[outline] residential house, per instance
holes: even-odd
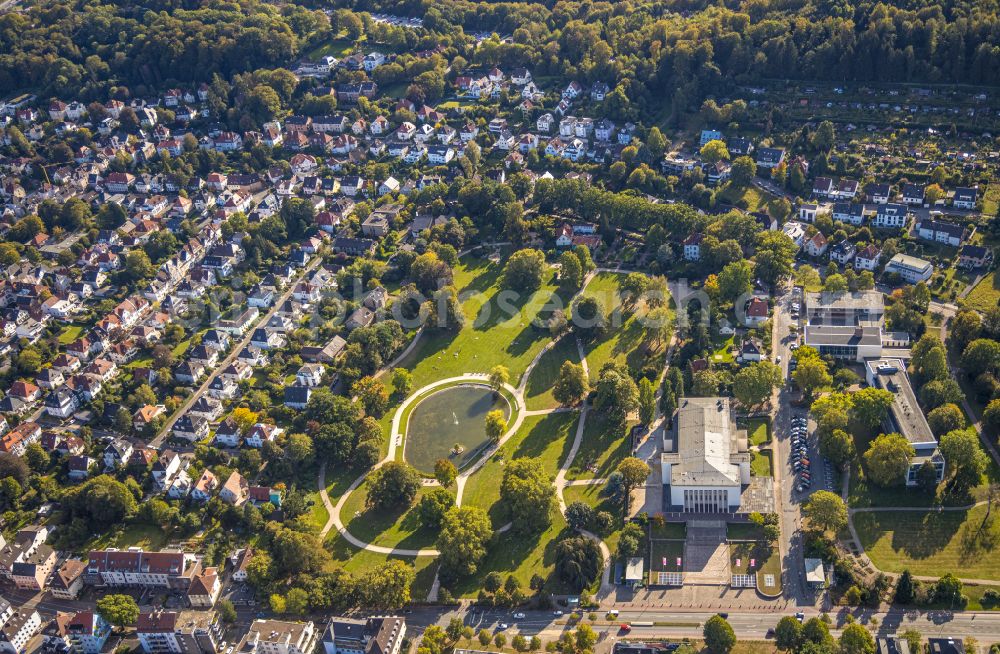
[[[67,559],[55,572],[49,585],[48,590],[53,597],[66,600],[76,600],[83,587],[83,576],[87,564],[78,559]]]
[[[139,548],[131,548],[124,550],[110,549],[89,551],[85,582],[108,587],[134,586],[155,587],[179,590],[186,590],[190,585],[191,578],[201,570],[200,560],[192,554],[181,551],[167,551],[147,552]]]
[[[265,423],[255,423],[246,436],[245,441],[248,446],[260,449],[264,443],[272,441],[284,431],[277,426]]]
[[[764,298],[755,296],[748,300],[744,309],[744,321],[747,326],[755,327],[765,322],[769,316],[769,308],[768,301]]]
[[[784,149],[780,148],[762,147],[757,150],[756,162],[758,167],[769,170],[775,168],[784,162],[786,153]]]
[[[867,188],[867,194],[870,201],[874,203],[883,205],[889,203],[892,198],[891,186],[886,183],[872,183]]]
[[[930,219],[925,219],[916,225],[917,236],[921,239],[940,243],[954,247],[959,247],[963,241],[967,239],[969,235],[968,231],[964,226],[953,223]]]
[[[213,607],[221,594],[222,584],[216,567],[207,567],[201,572],[193,576],[187,594],[188,604],[194,608],[209,608]]]
[[[899,229],[906,227],[908,216],[908,210],[906,205],[894,203],[888,203],[878,205],[876,215],[872,223],[876,228],[891,229]]]
[[[237,471],[233,471],[229,477],[220,489],[219,496],[222,501],[235,506],[241,506],[247,501],[249,493],[248,491],[249,485],[248,481]]]
[[[862,250],[858,252],[855,257],[854,266],[856,270],[865,270],[874,272],[878,269],[881,257],[881,250],[873,244],[870,244]]]
[[[952,201],[952,206],[957,209],[970,210],[975,210],[977,204],[978,194],[978,188],[974,187],[959,187],[954,190]]]
[[[67,643],[72,654],[100,654],[113,629],[111,625],[96,611],[87,610],[71,614],[58,614],[55,621],[58,635]]]
[[[52,572],[57,561],[56,551],[51,547],[42,543],[33,553],[22,560],[13,563],[11,569],[11,578],[18,589],[40,591],[46,588],[48,577]]]
[[[805,249],[808,254],[813,257],[818,257],[822,255],[826,252],[828,245],[828,241],[824,235],[820,232],[818,232],[812,237],[807,239],[805,243]]]
[[[837,221],[846,222],[856,226],[861,225],[864,219],[864,205],[850,202],[835,202],[832,208],[832,218]]]
[[[174,424],[172,428],[172,436],[183,439],[193,442],[199,441],[205,438],[209,435],[209,421],[200,415],[189,412],[178,419]]]
[[[925,201],[925,195],[926,187],[921,184],[908,183],[903,185],[901,194],[903,204],[909,206],[923,206]]]
[[[987,268],[992,265],[993,259],[993,251],[989,247],[970,245],[963,245],[959,252],[959,260],[957,266],[963,269],[976,269]]]
[[[273,620],[256,619],[251,625],[249,630],[243,637],[236,650],[242,654],[312,654],[317,640],[314,624],[310,622],[292,622]]]
[[[683,255],[685,260],[690,261],[699,261],[701,256],[701,251],[700,249],[703,238],[703,234],[699,233],[693,233],[683,241]]]
[[[285,387],[284,392],[284,405],[293,409],[302,410],[306,408],[312,392],[312,387],[295,384],[295,385]]]
[[[214,435],[214,443],[218,446],[222,447],[235,448],[239,447],[242,436],[241,431],[235,420],[231,416],[222,421],[218,427]]]
[[[117,468],[125,465],[133,453],[134,447],[130,442],[122,438],[112,438],[103,450],[103,457],[104,463],[107,468]]]
[[[189,493],[194,501],[205,502],[211,499],[219,485],[218,477],[206,468]]]
[[[830,248],[830,260],[846,266],[854,257],[857,250],[856,246],[851,242],[846,239],[837,243]]]
[[[361,618],[331,617],[321,639],[324,654],[399,654],[406,634],[406,625],[405,618],[392,616]]]

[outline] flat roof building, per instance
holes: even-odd
[[[224,626],[214,611],[187,610],[178,612],[161,610],[140,613],[136,626],[137,637],[144,651],[150,654],[216,654],[223,639]]]
[[[934,267],[932,263],[923,259],[900,253],[893,256],[890,260],[885,269],[885,273],[894,273],[899,274],[902,279],[912,284],[928,280],[932,275],[934,271]]]
[[[737,428],[729,397],[688,397],[680,399],[680,406],[675,414],[673,437],[664,443],[664,452],[661,456],[661,470],[664,483],[669,485],[670,504],[675,510],[700,513],[735,512],[740,508],[742,488],[750,483],[750,459],[746,431]]]
[[[893,394],[893,401],[883,425],[886,433],[900,433],[910,444],[916,452],[911,461],[906,480],[908,487],[917,485],[919,468],[929,460],[937,472],[938,482],[943,479],[945,468],[945,460],[938,448],[938,443],[923,413],[920,408],[906,372],[906,366],[904,360],[892,358],[878,358],[865,361],[866,379],[871,386],[888,390]]]
[[[868,325],[880,325],[885,312],[883,294],[878,291],[836,292],[822,292],[809,292],[804,294],[807,324],[816,325],[845,326]]]
[[[829,355],[835,358],[846,359],[859,362],[869,358],[882,356],[882,339],[881,328],[877,326],[845,326],[805,325],[805,344],[815,348],[822,355]]]

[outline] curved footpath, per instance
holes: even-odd
[[[564,338],[574,337],[584,372],[589,378],[589,370],[582,342],[574,335],[565,333],[546,344],[531,361],[522,375],[516,388],[506,383],[503,388],[514,398],[515,419],[501,439],[482,453],[471,466],[459,474],[456,480],[456,505],[460,506],[468,479],[485,465],[490,459],[522,426],[524,417],[576,411],[581,411],[570,452],[561,465],[553,482],[560,511],[565,513],[566,505],[563,493],[566,486],[602,484],[606,479],[565,480],[582,443],[589,407],[559,407],[551,409],[527,410],[524,394],[531,373],[543,356]],[[369,471],[355,479],[335,504],[329,498],[326,482],[326,462],[321,465],[318,477],[319,495],[329,515],[328,520],[320,532],[321,539],[326,537],[334,527],[352,545],[364,550],[386,555],[412,557],[437,556],[441,553],[435,549],[410,549],[374,545],[354,536],[342,522],[341,513],[348,497],[365,481]],[[397,447],[401,446],[405,435],[400,431],[403,415],[410,406],[436,388],[468,382],[484,384],[489,382],[486,373],[467,373],[433,382],[413,392],[396,410],[391,425],[387,455],[371,469],[376,469],[395,459]],[[597,535],[586,530],[580,530],[581,534],[597,542],[604,558],[601,586],[597,597],[598,601],[611,595],[614,589],[611,579],[612,554],[606,543]],[[421,328],[405,350],[378,374],[382,374],[401,361],[414,350],[423,333]],[[625,273],[622,269],[597,268],[586,276],[580,290],[573,297],[580,295],[597,273]],[[439,583],[436,576],[428,600],[436,599]],[[499,527],[496,533],[502,533],[512,528],[512,522]],[[669,355],[673,345],[672,338],[665,363],[669,361]]]
[[[989,504],[988,500],[981,500],[969,505],[959,506],[890,507],[868,507],[848,508],[848,528],[857,550],[856,556],[863,565],[868,566],[880,573],[892,578],[898,577],[899,573],[882,570],[869,558],[854,524],[854,515],[861,513],[919,512],[924,513],[957,512],[970,510],[979,506]],[[999,583],[997,579],[981,579],[958,577],[962,583],[977,585],[995,585]],[[845,471],[843,477],[841,498],[847,503],[850,475],[850,471]],[[940,578],[923,575],[911,575],[914,579],[927,582],[936,582]]]

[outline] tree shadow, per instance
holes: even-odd
[[[913,559],[925,559],[940,553],[956,535],[962,522],[964,522],[967,512],[952,512],[930,511],[918,519],[914,518],[894,526],[891,546],[893,550]],[[881,532],[888,530],[881,514],[872,513],[871,527]]]
[[[559,413],[545,415],[528,433],[520,443],[511,458],[538,458],[542,456],[550,443],[560,438],[564,439],[564,444],[556,465],[564,461],[572,447],[572,434],[576,427],[577,420],[565,421],[566,413]]]
[[[487,554],[481,562],[475,574],[459,580],[454,583],[456,593],[464,595],[477,593],[482,588],[485,577],[491,572],[496,571],[505,577],[509,574],[513,574],[535,549],[539,543],[543,533],[525,534],[511,530],[500,534],[495,534],[487,549]]]
[[[525,397],[530,400],[548,393],[555,385],[558,380],[561,367],[564,362],[569,361],[575,364],[580,364],[579,355],[574,336],[570,334],[562,337],[557,344],[544,354],[536,365],[528,379],[525,391]],[[548,406],[558,406],[554,398]]]

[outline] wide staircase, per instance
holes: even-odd
[[[697,519],[688,521],[687,525],[683,564],[685,585],[715,585],[728,584],[730,580],[730,565],[728,547],[726,522],[719,520]]]

